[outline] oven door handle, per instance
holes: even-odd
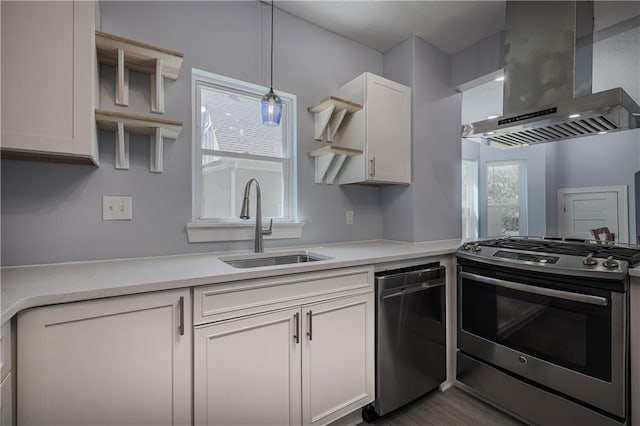
[[[494,278],[479,275],[466,272],[461,272],[461,277],[488,284],[515,290],[546,296],[595,305],[607,307],[609,301],[603,297],[570,292],[523,284]]]

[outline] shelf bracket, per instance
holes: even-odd
[[[327,142],[334,142],[334,138],[347,112],[347,109],[339,109],[336,113],[332,114],[327,127],[326,134],[327,132],[326,139]]]
[[[162,130],[156,127],[154,135],[150,136],[150,172],[155,173],[163,173],[163,143]]]
[[[334,142],[339,129],[346,115],[358,111],[362,109],[362,105],[340,98],[334,96],[330,96],[322,100],[315,105],[308,108],[307,110],[314,114],[314,139],[319,141]]]
[[[151,84],[151,111],[155,113],[165,113],[164,86],[164,78],[162,72],[163,63],[162,59],[155,59],[155,73],[151,76],[150,80]]]
[[[333,153],[329,153],[325,155],[315,157],[315,183],[324,183],[326,174],[330,167],[336,154]]]
[[[348,156],[344,154],[336,154],[331,163],[329,168],[326,173],[324,183],[329,184],[334,184],[336,178],[340,172],[344,163]]]
[[[117,54],[116,86],[116,91],[115,102],[117,105],[128,106],[129,102],[129,69],[125,67],[124,49],[118,49]]]
[[[315,120],[314,139],[320,141],[322,140],[322,136],[331,118],[333,112],[335,108],[335,105],[329,105],[328,107],[319,112],[315,113]]]
[[[125,131],[124,122],[118,122],[117,125],[116,135],[115,154],[115,168],[118,169],[128,170],[130,166],[129,156],[130,138],[129,132]]]
[[[362,150],[339,146],[334,144],[328,144],[323,147],[312,151],[307,154],[315,158],[315,182],[319,183],[334,184],[342,169],[347,158],[353,156],[362,155]]]

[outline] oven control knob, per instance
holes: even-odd
[[[593,258],[593,253],[589,253],[583,260],[583,264],[587,266],[592,266],[597,265],[597,260]]]
[[[467,251],[471,249],[471,245],[467,243],[466,242],[463,246],[463,250]]]
[[[480,252],[481,250],[481,246],[477,243],[473,245],[473,251],[476,252]]]
[[[521,355],[520,357],[519,355],[519,362],[524,365],[526,365],[528,361],[527,358]]]
[[[609,256],[603,263],[603,267],[604,266],[608,269],[615,269],[618,267],[619,263],[613,259],[613,256]]]

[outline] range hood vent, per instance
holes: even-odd
[[[618,88],[592,94],[593,2],[507,2],[505,49],[504,115],[500,117],[463,125],[462,138],[486,138],[491,145],[501,148],[510,148],[636,128],[640,127],[640,107],[622,88]]]

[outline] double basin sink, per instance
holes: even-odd
[[[250,255],[246,255],[220,258],[222,261],[235,268],[251,268],[282,265],[306,263],[332,259],[332,258],[314,253],[304,250],[276,253],[258,253]]]

